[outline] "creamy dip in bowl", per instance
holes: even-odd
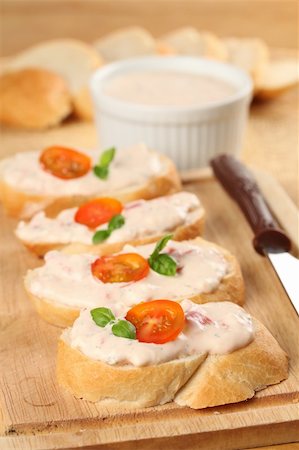
[[[230,84],[214,77],[209,77],[204,75],[171,71],[142,71],[140,70],[118,75],[110,80],[104,88],[103,92],[107,95],[119,100],[141,105],[185,107],[206,105],[213,102],[225,99],[235,93],[235,88]]]
[[[171,157],[181,170],[206,166],[211,158],[222,152],[238,154],[240,150],[252,91],[252,84],[247,74],[236,68],[227,64],[194,57],[160,57],[156,56],[134,59],[115,63],[99,69],[94,74],[91,80],[91,90],[94,103],[96,124],[100,142],[102,147],[116,146],[121,147],[128,146],[134,141],[143,141],[150,147]]]

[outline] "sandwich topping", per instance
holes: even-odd
[[[156,272],[161,274],[170,276],[176,274],[177,267],[177,263],[171,256],[166,253],[160,253],[172,236],[171,235],[167,235],[160,240],[156,245],[152,253],[147,260],[137,253],[129,253],[105,256],[101,256],[91,264],[91,270],[93,275],[103,283],[112,283],[135,282],[144,278],[148,275],[150,267]]]
[[[167,170],[167,166],[156,153],[149,151],[145,145],[139,144],[129,148],[117,151],[113,159],[109,163],[105,160],[101,167],[106,167],[102,170],[108,174],[106,178],[97,176],[91,168],[99,165],[99,150],[84,150],[66,149],[59,147],[53,147],[43,152],[36,151],[19,153],[0,162],[0,176],[3,181],[18,191],[31,195],[48,195],[52,197],[57,197],[74,195],[95,196],[106,195],[113,191],[134,191],[147,182],[153,177],[164,174]]]
[[[91,265],[92,275],[103,283],[122,283],[135,282],[144,278],[149,274],[149,265],[146,259],[136,253],[126,253],[123,254],[103,256],[95,260]]]
[[[101,258],[91,254],[70,254],[54,251],[45,254],[45,265],[28,272],[25,282],[28,290],[34,295],[61,304],[79,308],[90,307],[97,307],[101,298],[101,303],[108,307],[112,306],[117,309],[125,305],[129,307],[142,301],[147,301],[162,298],[180,299],[193,296],[200,293],[213,291],[230,271],[230,264],[219,250],[207,245],[194,244],[187,241],[169,241],[162,251],[173,259],[177,265],[175,275],[163,275],[150,267],[149,259],[156,249],[155,244],[149,244],[137,247],[126,245],[120,254]]]
[[[81,177],[87,174],[91,167],[91,161],[89,157],[83,153],[77,151],[69,148],[61,147],[57,146],[53,146],[44,150],[41,154],[39,159],[42,169],[54,176],[66,180],[73,179]]]
[[[154,365],[186,357],[202,354],[223,354],[232,352],[249,344],[254,339],[254,328],[251,316],[236,304],[229,302],[222,302],[199,305],[185,299],[179,304],[169,300],[157,300],[146,303],[140,303],[127,312],[123,311],[118,317],[109,308],[101,307],[93,310],[85,309],[71,327],[63,332],[62,337],[68,344],[94,360],[99,360],[111,365],[118,364],[124,365],[128,364],[136,366]],[[96,310],[102,310],[103,314],[96,317]]]
[[[45,212],[39,212],[28,222],[20,222],[15,232],[20,239],[30,242],[60,243],[64,244],[73,243],[80,243],[89,245],[104,242],[109,244],[139,239],[145,236],[154,236],[174,229],[182,225],[193,223],[203,215],[203,209],[198,199],[194,194],[186,192],[180,192],[175,194],[146,201],[140,200],[123,205],[117,200],[113,198],[99,198],[90,201],[78,208],[65,209],[54,218],[46,217]],[[113,229],[113,233],[102,233],[108,229],[108,223],[114,216],[119,214],[123,215],[124,221],[123,226]]]
[[[93,229],[98,227],[101,225],[110,221],[112,217],[122,212],[123,206],[117,199],[104,197],[92,200],[79,207],[76,211],[74,218],[75,222],[86,226]]]

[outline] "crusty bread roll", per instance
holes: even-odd
[[[297,85],[299,81],[299,58],[283,58],[271,61],[269,63],[265,69],[256,87],[256,97],[262,99],[268,99],[273,98],[287,90]]]
[[[65,338],[59,340],[57,363],[57,374],[59,383],[70,391],[75,397],[94,402],[102,402],[106,405],[139,408],[159,405],[173,400],[180,405],[198,409],[243,401],[253,397],[256,392],[270,385],[278,383],[288,377],[288,360],[286,355],[274,338],[262,324],[254,319],[255,334],[253,341],[246,346],[227,354],[209,354],[203,353],[174,360],[160,364],[138,367],[131,365],[110,365],[98,360],[94,360],[85,355],[80,351],[70,346]]]
[[[129,58],[149,55],[156,53],[156,44],[154,39],[150,33],[145,29],[141,27],[134,26],[134,27],[123,28],[112,32],[99,39],[96,40],[93,44],[99,54],[106,62],[110,62]]]
[[[14,217],[24,219],[30,219],[37,211],[44,210],[48,216],[56,216],[61,210],[81,205],[90,199],[95,197],[96,195],[91,196],[77,195],[64,196],[62,191],[60,196],[53,197],[41,194],[39,195],[31,195],[15,188],[4,181],[0,174],[0,200],[8,214]],[[124,203],[142,198],[149,199],[176,192],[181,189],[181,182],[177,171],[172,161],[163,155],[159,155],[162,164],[166,166],[166,170],[163,174],[149,179],[147,183],[137,188],[128,188],[127,190],[114,192],[102,192],[98,195],[105,196],[112,196],[118,199]]]
[[[14,57],[9,59],[5,65],[5,70],[12,72],[31,67],[40,68],[51,71],[63,77],[72,95],[74,109],[76,114],[81,118],[89,120],[92,116],[92,109],[89,93],[87,89],[90,77],[94,70],[102,65],[103,61],[92,46],[76,39],[55,39],[40,43],[25,50]]]
[[[262,78],[265,70],[269,62],[269,50],[267,45],[263,40],[255,38],[243,38],[229,37],[222,40],[228,52],[228,62],[239,67],[248,73],[251,76],[255,89]]]
[[[217,36],[212,33],[205,31],[201,32],[192,27],[183,27],[163,35],[159,38],[159,42],[173,49],[178,54],[183,55],[198,56],[223,60],[227,60],[227,51],[225,46]]]
[[[214,249],[220,253],[225,259],[229,265],[229,272],[221,280],[216,289],[212,291],[199,293],[189,298],[194,302],[200,304],[210,302],[225,301],[228,299],[232,302],[239,304],[243,304],[244,300],[244,283],[240,267],[236,258],[226,250],[219,246],[198,237],[187,242],[205,248]],[[76,307],[67,306],[57,302],[52,301],[46,298],[41,298],[35,295],[31,292],[30,285],[33,273],[29,271],[26,276],[24,281],[25,289],[29,298],[40,316],[46,321],[56,326],[63,327],[71,326],[80,313],[80,308]]]
[[[32,129],[45,129],[57,125],[70,114],[72,109],[71,100],[71,95],[63,78],[55,73],[41,69],[29,68],[11,72],[3,73],[0,77],[0,96],[1,100],[0,111],[0,123],[10,126]]]
[[[82,237],[82,226],[91,236],[96,230],[90,231],[85,225],[77,224],[74,220],[75,211],[71,210],[61,211],[65,218],[62,223],[67,224],[66,229],[70,241],[66,242],[57,239],[59,227],[61,222],[57,221],[59,225],[55,227],[55,218],[46,218],[42,212],[39,216],[34,216],[29,223],[20,222],[15,232],[16,235],[25,246],[39,256],[44,256],[48,251],[64,249],[65,253],[93,253],[102,255],[119,252],[127,243],[136,246],[158,241],[167,232],[173,235],[172,240],[185,240],[192,239],[203,233],[205,212],[201,204],[194,194],[183,192],[168,196],[146,201],[139,206],[139,216],[146,215],[146,221],[140,222],[136,217],[135,237],[132,239],[120,240],[118,239],[111,243],[105,241],[94,246],[90,237],[90,244],[75,241],[74,228],[70,227],[70,224],[80,227],[80,237]],[[171,228],[173,214],[169,219],[169,214],[162,219],[164,228],[161,232],[161,218],[158,222],[158,226],[155,233],[148,229],[155,221],[156,211],[160,202],[158,213],[170,204],[171,201],[171,213],[176,210],[177,220],[180,215],[180,225]],[[135,226],[133,221],[134,213],[136,210],[135,202],[126,205],[122,213],[126,219],[124,228],[131,229],[130,224]],[[41,230],[42,235],[36,235],[36,227]],[[184,202],[186,206],[182,211],[182,203]],[[57,241],[53,240],[54,235]],[[132,210],[133,215],[129,215]]]

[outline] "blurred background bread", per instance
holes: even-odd
[[[65,81],[60,75],[46,70],[34,68],[29,68],[6,73],[0,76],[0,122],[6,125],[34,129],[44,129],[58,124],[70,114],[72,110],[71,99],[71,94]]]
[[[225,46],[217,36],[212,33],[204,31],[201,32],[193,27],[184,27],[173,31],[159,37],[159,41],[173,49],[173,53],[181,55],[195,56],[211,58],[222,60],[227,60],[227,50]]]
[[[93,71],[100,66],[103,62],[99,55],[92,46],[78,40],[72,39],[54,39],[56,40],[46,41],[29,48],[7,60],[4,64],[3,71],[12,73],[21,69],[33,68],[44,69],[52,72],[60,76],[65,82],[71,94],[73,106],[73,110],[79,118],[90,120],[92,117],[92,108],[88,88],[89,79]]]
[[[298,83],[299,77],[299,59],[294,57],[292,58],[280,58],[277,60],[270,61],[261,76],[257,84],[256,89],[256,97],[263,99],[269,99],[279,95],[290,88],[294,87]]]
[[[101,57],[107,62],[111,62],[128,58],[155,54],[156,50],[156,42],[152,35],[145,29],[141,27],[135,26],[121,29],[112,32],[101,38],[96,40],[93,44]]]
[[[239,38],[234,37],[230,38],[222,39],[228,53],[228,62],[244,70],[249,73],[254,83],[255,88],[262,77],[269,63],[269,59],[270,59],[268,46],[263,40],[255,38]]]

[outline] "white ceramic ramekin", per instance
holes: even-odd
[[[173,159],[180,170],[207,166],[211,158],[220,153],[225,152],[238,155],[242,146],[242,140],[252,93],[252,84],[250,78],[242,71],[230,65],[214,61],[192,57],[162,57],[156,56],[128,60],[111,64],[97,70],[91,78],[91,90],[94,104],[96,124],[101,148],[106,148],[112,146],[123,148],[139,142],[144,142],[148,147],[164,153]],[[103,89],[106,83],[114,77],[136,70],[171,70],[208,76],[228,82],[236,88],[235,93],[225,99],[202,106],[183,107],[142,105],[119,100],[104,93]]]

